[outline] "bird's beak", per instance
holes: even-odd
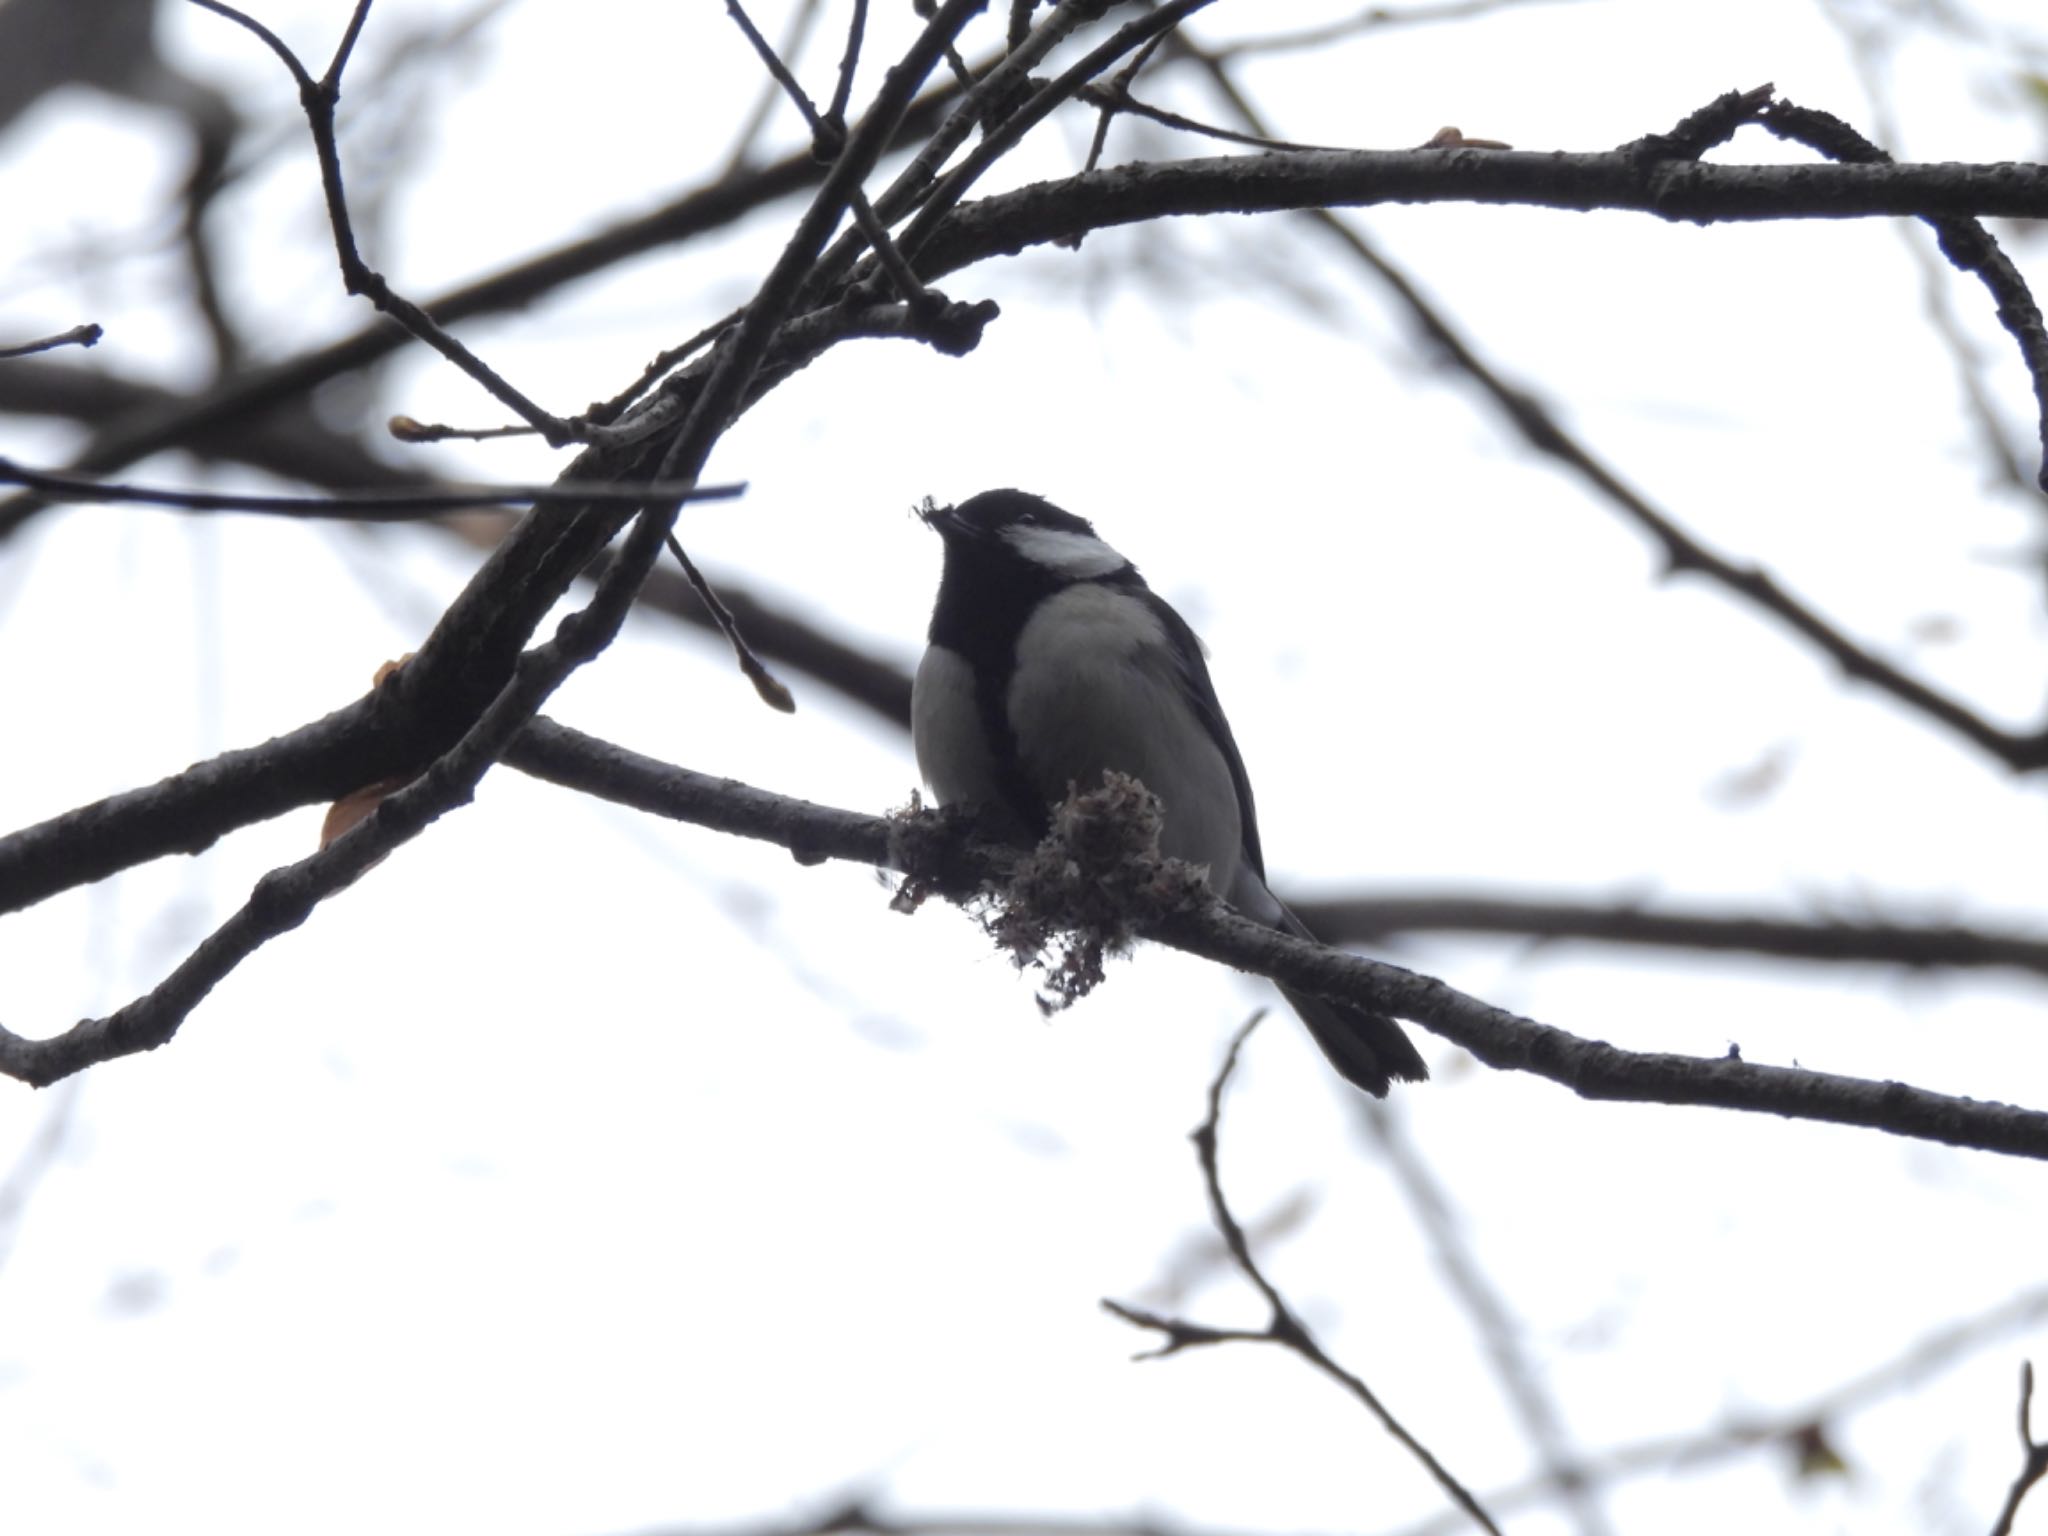
[[[944,538],[966,531],[953,506],[940,507],[928,499],[917,512],[917,516],[926,526]]]

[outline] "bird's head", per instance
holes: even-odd
[[[1089,522],[1031,494],[1012,489],[983,492],[958,505],[941,508],[928,501],[917,515],[945,541],[950,569],[956,562],[982,570],[1009,567],[1020,577],[1058,584],[1099,579],[1127,569],[1131,563],[1097,535]]]

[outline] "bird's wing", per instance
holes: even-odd
[[[1263,859],[1252,792],[1245,766],[1208,672],[1200,640],[1174,608],[1146,587],[1140,595],[1173,642],[1177,676],[1186,698],[1227,762],[1235,791],[1241,824],[1244,861],[1264,881]]]

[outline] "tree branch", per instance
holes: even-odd
[[[1844,1383],[1782,1409],[1733,1417],[1713,1427],[1619,1443],[1589,1452],[1577,1469],[1589,1487],[1603,1488],[1649,1475],[1702,1468],[1793,1442],[1815,1426],[1829,1426],[1873,1402],[1909,1389],[1999,1339],[2030,1328],[2048,1316],[2048,1288],[2037,1285],[1977,1315],[1939,1328],[1907,1344],[1896,1354]],[[654,1528],[646,1536],[902,1536],[1261,1536],[1253,1532],[1167,1523],[1142,1515],[1125,1519],[966,1512],[884,1513],[865,1497],[828,1509],[813,1519],[718,1527],[696,1525]],[[1481,1497],[1489,1509],[1503,1513],[1542,1507],[1562,1491],[1555,1473],[1542,1473],[1490,1489]],[[1444,1510],[1400,1529],[1400,1536],[1449,1536],[1467,1523],[1462,1513]]]
[[[1489,934],[1540,940],[1567,939],[1701,952],[1744,953],[1792,960],[1893,965],[1915,969],[2004,967],[2048,977],[2048,938],[1948,924],[1920,924],[1859,919],[1815,919],[1660,909],[1635,904],[1583,902],[1565,898],[1522,898],[1447,892],[1391,893],[1288,901],[1310,928],[1332,940],[1369,945],[1407,934]]]
[[[316,80],[286,44],[264,25],[223,0],[191,0],[198,5],[244,27],[265,42],[293,76],[315,147],[334,246],[346,292],[369,299],[373,306],[437,352],[558,448],[575,439],[569,425],[525,396],[420,307],[396,292],[382,275],[361,258],[348,202],[336,131],[336,117],[342,77],[368,16],[371,0],[358,0],[327,70]]]
[[[1387,287],[1434,345],[1489,397],[1530,447],[1566,466],[1657,543],[1670,573],[1692,572],[1715,582],[1805,637],[1848,676],[1868,684],[1913,711],[1943,726],[2017,772],[2048,766],[2048,721],[2035,731],[2014,731],[1995,725],[1974,710],[1883,660],[1780,587],[1766,571],[1739,566],[1710,550],[1626,481],[1562,423],[1535,394],[1506,380],[1409,278],[1347,222],[1326,208],[1312,211],[1317,223]],[[1746,122],[1763,121],[1777,131],[1811,127],[1802,111],[1773,101],[1771,87],[1727,93],[1665,132],[1626,145],[1616,153],[1645,165],[1696,164],[1700,155],[1731,138]],[[2040,397],[2048,384],[2039,345],[2040,317],[2017,274],[2006,262],[1991,287]],[[1271,129],[1239,91],[1222,61],[1183,41],[1182,50],[1206,70],[1215,86],[1248,126],[1264,134]],[[1953,228],[1957,221],[1936,221],[1938,228]]]
[[[88,349],[96,345],[103,335],[102,326],[89,322],[73,327],[66,331],[19,344],[0,346],[0,360],[16,359],[74,345]]]
[[[72,503],[143,505],[195,512],[231,512],[368,522],[412,521],[453,511],[517,507],[550,502],[636,505],[664,497],[682,502],[727,500],[744,494],[744,485],[705,486],[651,482],[617,486],[563,480],[549,485],[466,486],[447,484],[428,489],[355,487],[327,496],[255,495],[101,481],[73,475],[36,470],[0,456],[0,484],[22,485],[51,500]]]
[[[1911,1138],[2035,1158],[2048,1158],[2048,1112],[1930,1092],[1910,1085],[1756,1064],[1734,1057],[1710,1059],[1627,1050],[1567,1033],[1466,996],[1436,979],[1275,933],[1216,903],[1135,920],[1144,937],[1296,987],[1409,1019],[1467,1049],[1490,1066],[1541,1075],[1588,1099],[1711,1106],[1876,1129]],[[841,858],[936,879],[945,888],[1001,881],[1015,862],[1014,849],[944,841],[929,818],[879,818],[816,805],[666,764],[539,720],[506,754],[507,764],[555,783],[659,815],[778,844],[804,863]]]
[[[622,221],[585,238],[543,251],[429,300],[425,306],[444,326],[477,316],[525,309],[559,288],[604,271],[629,257],[728,227],[751,212],[818,184],[825,171],[804,151],[747,174],[722,176],[644,215]],[[410,338],[401,329],[380,321],[339,341],[270,366],[241,373],[193,399],[173,398],[136,404],[129,418],[107,426],[68,467],[74,473],[110,474],[164,448],[212,441],[255,430],[283,404],[300,400],[331,379],[368,367],[404,347]],[[945,84],[918,97],[898,128],[898,142],[913,141],[931,130],[958,98],[957,89]],[[33,498],[18,497],[0,504],[0,538],[4,538],[43,505]]]
[[[563,620],[552,639],[522,656],[506,684],[426,772],[380,802],[367,818],[308,857],[263,875],[242,907],[203,941],[162,983],[110,1015],[81,1021],[56,1036],[31,1040],[0,1026],[0,1073],[44,1087],[95,1064],[166,1044],[215,986],[265,943],[301,925],[321,902],[343,889],[443,815],[470,800],[475,786],[549,695],[576,669],[598,655],[614,639],[644,575],[658,557],[679,507],[641,512],[615,566],[584,607]]]
[[[1735,165],[1646,161],[1617,152],[1584,154],[1458,150],[1357,151],[1217,158],[1121,167],[1036,185],[954,209],[915,264],[927,281],[983,259],[1155,217],[1427,202],[1632,210],[1683,221],[1956,216],[2048,217],[2048,167],[2036,165]],[[724,226],[740,214],[817,181],[820,172],[807,155],[793,156],[752,176],[698,190],[647,217],[537,257],[429,302],[442,324],[528,304],[541,294],[638,252]],[[229,426],[395,351],[406,338],[382,324],[313,353],[237,379],[190,403],[109,431],[68,467],[75,472],[109,473],[159,449]],[[918,131],[944,111],[952,92],[921,98],[902,133]],[[0,537],[35,509],[19,499],[0,507]]]
[[[2023,1452],[2022,1467],[2016,1476],[1990,1536],[2008,1536],[2021,1504],[2032,1487],[2048,1475],[2048,1444],[2034,1440],[2032,1428],[2032,1405],[2034,1378],[2031,1362],[2025,1362],[2022,1367],[2018,1417],[2018,1430]]]
[[[1158,1316],[1106,1298],[1102,1307],[1129,1323],[1161,1333],[1167,1342],[1144,1358],[1155,1358],[1187,1348],[1229,1342],[1273,1343],[1294,1352],[1353,1396],[1397,1443],[1416,1459],[1455,1505],[1490,1536],[1502,1536],[1497,1525],[1479,1501],[1387,1407],[1364,1380],[1331,1357],[1259,1266],[1224,1194],[1220,1177],[1220,1120],[1223,1095],[1245,1041],[1264,1015],[1257,1012],[1234,1036],[1209,1091],[1207,1116],[1193,1135],[1212,1218],[1235,1264],[1263,1298],[1269,1311],[1267,1327],[1258,1333],[1216,1329]]]

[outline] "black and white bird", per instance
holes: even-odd
[[[994,490],[921,515],[944,543],[943,572],[912,704],[914,744],[920,772],[939,804],[993,806],[1039,836],[1070,789],[1093,789],[1106,769],[1136,777],[1162,801],[1162,853],[1208,868],[1209,886],[1249,918],[1304,938],[1311,935],[1267,887],[1251,787],[1193,631],[1172,607],[1150,590],[1133,564],[1098,536],[1089,522],[1019,490]],[[1384,1097],[1393,1079],[1423,1080],[1427,1066],[1397,1024],[1381,1014],[1282,989],[1337,1072],[1364,1091]]]

